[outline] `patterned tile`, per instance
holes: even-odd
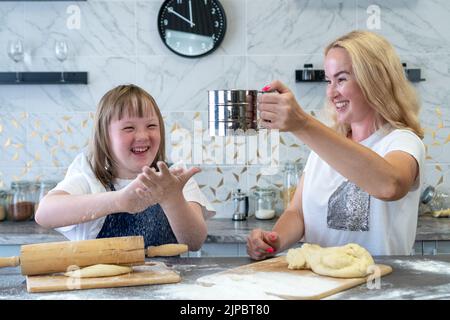
[[[201,166],[202,172],[198,173],[195,178],[204,194],[210,201],[217,211],[215,218],[231,218],[233,213],[232,192],[235,190],[240,189],[244,192],[248,192],[247,175],[247,168],[243,166],[231,168],[229,167]]]
[[[27,124],[29,120],[29,115],[25,112],[18,113],[0,113],[0,146],[1,150],[0,155],[0,166],[17,166],[24,167],[27,165],[28,157],[26,137],[27,128]]]
[[[34,113],[30,114],[29,125],[30,123],[29,135],[29,147],[32,158],[30,159],[35,165],[46,167],[50,166],[59,167],[68,167],[78,153],[82,152],[87,146],[90,138],[93,123],[92,114],[88,113],[56,114],[38,114]]]

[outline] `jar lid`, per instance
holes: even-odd
[[[254,193],[255,195],[260,196],[265,196],[270,195],[275,196],[275,190],[273,188],[269,187],[257,187]]]
[[[426,204],[430,202],[433,198],[435,194],[435,188],[432,186],[428,186],[423,192],[420,199],[423,204]]]
[[[232,193],[232,197],[235,198],[242,198],[246,196],[246,193],[245,192],[241,192],[241,189],[236,189],[238,190],[234,190]]]
[[[301,167],[302,169],[302,164],[300,162],[286,161],[282,163],[283,169],[283,171],[294,170],[300,171]]]
[[[41,186],[50,187],[55,187],[58,183],[57,181],[53,180],[44,180],[40,181],[40,183]]]
[[[11,188],[15,188],[18,187],[20,188],[27,187],[31,186],[31,182],[29,181],[24,180],[22,181],[15,181],[11,182]]]

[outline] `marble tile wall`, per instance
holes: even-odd
[[[422,100],[421,120],[426,130],[425,142],[427,146],[426,183],[450,189],[450,114],[449,110],[450,86],[450,3],[446,0],[384,0],[380,1],[360,0],[221,0],[227,15],[228,29],[221,47],[211,55],[198,59],[187,59],[172,54],[160,41],[155,20],[163,0],[90,0],[81,2],[0,1],[0,71],[47,71],[72,70],[89,72],[89,85],[0,85],[0,188],[8,188],[13,180],[61,179],[74,156],[87,145],[91,131],[93,113],[100,97],[113,86],[124,83],[134,83],[148,90],[156,99],[165,118],[168,143],[167,154],[176,158],[183,149],[183,137],[170,135],[184,128],[193,135],[196,129],[204,136],[202,171],[196,178],[203,191],[217,209],[217,217],[231,217],[231,190],[238,188],[247,191],[258,185],[281,187],[283,174],[261,175],[262,166],[237,163],[206,161],[211,155],[211,148],[221,143],[207,138],[207,90],[227,88],[259,89],[274,79],[281,79],[292,89],[304,109],[319,115],[324,100],[325,85],[314,83],[295,83],[294,72],[308,62],[321,68],[323,57],[323,47],[336,37],[354,29],[373,29],[385,36],[394,44],[402,59],[408,66],[421,68],[426,81],[415,84]],[[279,162],[290,160],[304,163],[309,149],[288,134],[280,134]],[[7,41],[21,38],[25,45],[25,60],[16,64],[6,55]],[[62,63],[55,58],[52,47],[56,39],[66,39],[69,44],[69,58]],[[73,12],[80,12],[79,25],[72,23]],[[248,149],[249,141],[241,141],[238,145]]]

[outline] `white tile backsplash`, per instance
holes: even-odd
[[[156,99],[166,120],[167,139],[172,128],[177,124],[192,131],[192,119],[202,120],[203,130],[207,130],[207,91],[214,89],[259,89],[277,78],[289,86],[304,109],[319,116],[324,100],[326,84],[318,83],[295,83],[295,70],[302,68],[304,63],[313,63],[315,68],[323,68],[323,48],[332,40],[356,28],[368,29],[367,22],[371,14],[366,11],[369,6],[378,5],[381,30],[376,30],[391,41],[408,67],[422,69],[422,76],[427,81],[414,84],[422,99],[421,121],[426,131],[425,142],[428,148],[425,183],[449,187],[450,143],[450,24],[449,20],[450,4],[447,0],[378,1],[364,0],[326,0],[318,1],[296,0],[220,0],[227,13],[227,33],[219,49],[210,55],[196,59],[179,57],[168,50],[159,37],[156,19],[163,0],[91,0],[84,2],[0,2],[0,71],[28,70],[33,71],[88,71],[89,85],[0,85],[0,188],[8,187],[11,181],[21,179],[62,178],[69,163],[87,142],[91,132],[93,113],[99,100],[106,91],[119,84],[134,83],[149,91]],[[262,182],[275,185],[280,184],[281,175],[257,179],[258,168],[239,165],[201,163],[202,171],[196,177],[202,189],[218,210],[218,217],[230,217],[231,206],[230,191],[238,187],[247,190]],[[280,147],[280,161],[293,160],[305,162],[309,152],[308,148],[289,134],[282,133]],[[7,40],[21,38],[25,46],[25,60],[16,64],[6,55]],[[69,58],[62,63],[55,59],[53,48],[55,39],[66,39],[69,44]],[[67,9],[72,5],[80,10],[80,28],[70,29],[67,24],[72,14]],[[167,141],[167,155],[180,146]],[[214,141],[209,140],[206,155]]]

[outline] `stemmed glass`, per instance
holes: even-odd
[[[56,58],[62,63],[67,59],[68,55],[68,45],[66,41],[64,40],[58,40],[56,41],[55,42],[55,47],[54,47]],[[60,81],[63,82],[65,82],[64,75],[64,71],[61,72],[61,77]]]
[[[8,42],[8,56],[16,63],[17,63],[23,60],[24,56],[24,47],[22,41],[19,39],[15,40],[12,40]],[[17,70],[16,73],[16,82],[20,82],[19,72]]]

